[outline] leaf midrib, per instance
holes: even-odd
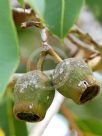
[[[65,5],[65,0],[61,0],[62,4],[61,5],[61,25],[60,36],[63,37],[63,32],[64,28],[63,30],[64,22],[64,17]]]

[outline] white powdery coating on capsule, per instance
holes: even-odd
[[[86,65],[84,61],[83,60],[84,64],[83,65],[81,60],[79,60],[77,64],[80,68],[87,68],[88,67],[87,64]]]
[[[69,61],[65,61],[65,64],[68,65],[71,63]]]
[[[32,103],[30,106],[29,104],[29,109],[32,109],[33,105]]]
[[[26,75],[20,79],[15,87],[16,89],[14,90],[20,90],[20,93],[23,93],[25,89],[29,88],[27,87],[29,86],[34,87],[35,85],[35,88],[39,88],[38,87],[37,83],[39,82],[39,75],[36,75],[36,73],[32,73],[34,72],[30,73]],[[31,89],[33,90],[32,87]]]
[[[20,93],[23,93],[24,92],[24,88],[21,88]]]
[[[49,98],[51,97],[47,96],[47,100],[49,100]]]
[[[28,82],[27,81],[22,84],[18,84],[20,85],[19,88],[21,85],[20,93],[23,93],[24,91],[24,89],[26,89],[28,85]],[[17,85],[16,87],[18,89],[19,89]]]
[[[61,67],[59,72],[60,74],[63,73],[64,69],[62,68]]]
[[[41,33],[41,37],[44,42],[48,41],[47,40],[47,36],[46,29],[42,29]]]
[[[80,81],[78,85],[78,87],[83,87],[81,88],[85,89],[90,85],[84,80],[82,81]]]

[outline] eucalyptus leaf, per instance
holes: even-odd
[[[19,4],[23,7],[24,7],[24,0],[18,0]]]
[[[0,97],[3,96],[5,90],[8,82],[11,76],[15,71],[17,67],[19,61],[18,44],[17,36],[15,27],[12,20],[12,14],[10,4],[11,3],[7,0],[0,0]]]
[[[86,2],[89,7],[92,11],[98,20],[102,23],[102,0],[86,0]]]
[[[80,12],[80,8],[81,9],[83,4],[83,0],[76,0],[78,1],[72,0],[29,0],[30,3],[33,8],[38,14],[42,21],[44,22],[51,32],[53,32],[53,33],[61,38],[64,38],[68,33],[75,22]]]
[[[77,122],[78,127],[84,132],[91,133],[98,136],[102,136],[102,121],[94,119],[78,119]]]

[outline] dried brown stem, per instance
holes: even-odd
[[[97,50],[101,53],[102,53],[102,48],[91,36],[87,33],[86,33],[76,26],[75,25],[71,31],[72,34],[77,34],[81,40],[89,44],[89,45],[93,45],[96,49]]]
[[[63,62],[62,61],[62,60],[59,56],[54,50],[55,49],[51,48],[48,50],[48,52],[54,59],[57,63]]]
[[[84,42],[83,42],[77,38],[77,37],[72,34],[70,34],[69,33],[68,38],[72,43],[76,45],[80,48],[90,53],[97,53],[97,51]]]
[[[23,22],[21,25],[22,28],[29,28],[34,26],[39,28],[43,28],[41,25],[41,23],[37,21],[29,21],[27,22]]]
[[[27,28],[35,26],[41,29],[45,27],[44,26],[43,24],[37,15],[33,10],[29,9],[24,9],[17,7],[19,8],[14,8],[12,9],[13,15],[13,19],[16,25],[20,26],[24,28]]]
[[[98,71],[102,70],[102,56],[100,55],[95,55],[97,56],[93,56],[93,58],[88,59],[87,62],[90,67],[91,67],[93,71]]]

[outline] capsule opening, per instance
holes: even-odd
[[[40,117],[38,115],[31,113],[25,113],[21,112],[23,113],[17,113],[17,117],[21,120],[23,120],[29,122],[36,122],[40,120]]]
[[[90,100],[95,97],[98,93],[100,89],[101,88],[97,85],[95,85],[93,86],[87,87],[87,88],[82,95],[80,99],[80,103],[84,103]]]

